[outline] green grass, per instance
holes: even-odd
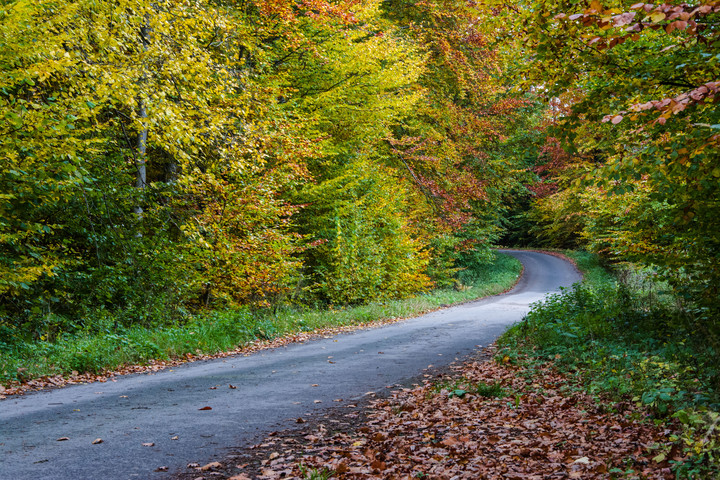
[[[445,391],[449,397],[463,397],[468,393],[474,394],[486,398],[503,398],[511,395],[511,393],[504,389],[499,382],[490,383],[480,382],[474,382],[463,377],[448,381],[441,381],[434,384],[432,391],[438,393]]]
[[[575,384],[600,398],[611,412],[614,408],[611,400],[636,402],[649,415],[646,420],[669,425],[676,420],[684,425],[683,434],[673,438],[690,457],[687,461],[672,465],[678,478],[720,478],[720,421],[717,413],[720,409],[720,376],[717,350],[712,348],[712,332],[704,331],[693,318],[692,310],[684,309],[663,283],[655,281],[652,271],[637,269],[627,265],[616,267],[614,274],[604,269],[597,258],[584,252],[563,252],[575,260],[584,275],[584,282],[534,307],[525,321],[511,328],[500,340],[499,356],[507,356],[531,372],[534,365],[551,362],[561,371],[575,380]]]
[[[167,360],[197,353],[212,354],[237,348],[259,340],[266,340],[296,333],[336,327],[367,324],[378,320],[410,317],[442,307],[500,293],[514,284],[521,270],[521,264],[511,256],[498,255],[494,263],[477,268],[475,274],[476,284],[457,289],[438,290],[407,299],[372,303],[361,306],[320,310],[284,308],[273,313],[265,312],[253,313],[245,309],[216,311],[193,317],[186,324],[153,328],[116,326],[110,318],[105,324],[94,323],[93,330],[67,335],[61,335],[54,341],[22,342],[4,344],[0,352],[0,384],[9,385],[13,382],[54,375],[112,370],[125,365],[146,364],[152,360]]]

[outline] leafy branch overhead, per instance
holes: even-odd
[[[720,136],[717,104],[720,75],[720,40],[715,26],[720,15],[718,2],[655,4],[616,1],[606,2],[592,1],[569,6],[559,1],[533,2],[532,8],[498,7],[522,32],[521,60],[514,63],[515,79],[555,106],[539,124],[547,136],[539,135],[537,143],[557,141],[562,149],[537,161],[550,167],[543,172],[543,182],[564,186],[550,195],[536,199],[528,217],[536,224],[530,227],[549,244],[585,245],[615,260],[628,260],[655,267],[678,291],[709,309],[718,304],[720,279],[720,226],[715,212],[720,204],[720,169],[717,163]],[[714,330],[714,314],[706,313],[701,324]]]

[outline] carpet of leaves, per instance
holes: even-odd
[[[364,479],[600,479],[623,478],[674,479],[667,459],[657,463],[653,458],[658,448],[670,450],[669,429],[656,427],[631,403],[614,404],[612,409],[586,394],[566,378],[554,372],[550,364],[529,369],[491,360],[470,362],[455,366],[452,373],[415,387],[396,390],[387,398],[375,400],[361,416],[362,420],[349,429],[337,429],[332,420],[310,425],[304,432],[275,433],[262,444],[254,446],[255,460],[228,469],[219,462],[193,479],[228,478],[235,480],[257,480],[324,478],[332,471],[332,478],[359,480]],[[478,385],[493,385],[504,392],[498,397],[485,397],[475,393]],[[669,456],[680,460],[671,450]]]

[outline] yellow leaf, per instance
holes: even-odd
[[[666,17],[665,13],[661,12],[653,12],[650,16],[650,18],[653,23],[657,23],[665,19]]]

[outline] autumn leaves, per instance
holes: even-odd
[[[475,13],[463,3],[449,0],[437,4],[256,0],[233,5],[125,0],[118,2],[16,2],[0,11],[0,34],[5,40],[1,98],[2,146],[0,222],[0,323],[13,335],[50,339],[83,325],[116,316],[116,323],[150,325],[175,321],[200,308],[233,306],[267,307],[288,302],[344,304],[405,296],[451,282],[460,256],[471,248],[486,252],[497,233],[497,219],[506,186],[515,181],[504,161],[484,151],[500,137],[516,105],[494,102],[500,86],[490,82],[497,60],[473,21]]]

